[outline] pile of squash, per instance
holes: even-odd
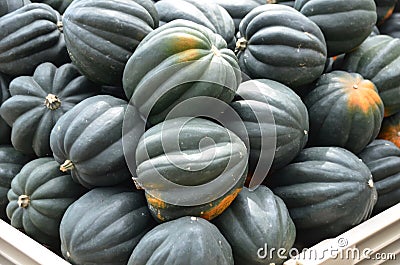
[[[73,264],[186,265],[234,265],[283,264],[292,247],[309,247],[322,240],[337,236],[371,217],[400,202],[400,39],[400,15],[397,11],[397,0],[306,0],[284,1],[245,0],[32,0],[1,0],[0,9],[0,217]],[[286,250],[261,257],[258,252],[264,247]]]

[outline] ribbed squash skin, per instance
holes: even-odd
[[[125,64],[143,38],[154,29],[158,27],[158,15],[156,10],[152,1],[148,0],[79,0],[72,3],[65,12],[63,18],[64,29],[66,44],[71,58],[81,72],[93,81],[103,84],[110,85],[120,85]]]
[[[128,265],[196,265],[198,264],[233,265],[232,249],[227,241],[214,225],[201,218],[191,217],[182,217],[182,218],[165,223],[159,225],[145,235],[141,240],[134,250],[128,262]]]
[[[345,231],[367,219],[370,215],[377,198],[377,193],[373,183],[371,173],[367,166],[359,160],[357,156],[342,148],[336,147],[314,147],[304,149],[292,163],[278,171],[271,177],[274,184],[273,192],[285,202],[298,233],[298,241],[308,245],[316,243],[324,239],[337,236]]]
[[[379,213],[400,202],[400,148],[393,144],[392,142],[384,140],[375,140],[370,144],[358,155],[371,171],[378,194],[378,199],[374,209],[374,213]]]
[[[234,23],[228,12],[224,8],[210,0],[204,0],[200,2],[195,0],[164,0],[156,3],[155,6],[158,12],[161,25],[176,19],[183,19],[195,22],[208,28],[214,32],[222,36],[227,43],[229,47],[234,47],[236,42],[235,35],[235,28]]]
[[[23,6],[32,3],[28,0],[4,0],[0,2],[0,17],[6,14],[14,11],[18,9],[19,8],[23,7]]]
[[[170,110],[179,103],[187,99],[202,96],[213,97],[229,103],[233,98],[235,92],[241,81],[241,75],[236,57],[232,51],[227,48],[227,44],[220,35],[213,33],[210,29],[190,21],[178,19],[170,22],[158,28],[145,37],[129,60],[124,70],[123,85],[126,95],[145,117],[149,117],[150,123],[155,124],[163,121]]]
[[[227,10],[227,11],[233,19],[234,20],[235,28],[236,33],[239,29],[239,25],[241,21],[250,11],[256,7],[257,7],[266,3],[264,0],[237,0],[233,1],[229,0],[212,0],[215,2]]]
[[[32,157],[23,154],[10,146],[5,145],[0,147],[0,218],[8,222],[8,218],[6,214],[6,209],[8,202],[7,194],[11,187],[11,182],[14,177],[18,174],[24,165],[30,161]]]
[[[269,250],[273,248],[278,249],[283,248],[287,251],[292,248],[295,239],[296,233],[294,224],[284,203],[281,199],[273,194],[271,190],[264,186],[260,186],[254,191],[249,191],[246,187],[241,191],[238,196],[232,204],[225,212],[215,219],[214,223],[228,241],[232,247],[235,264],[257,265],[258,264],[282,264],[284,261],[276,254],[272,257],[268,254],[265,259],[261,259],[257,254],[259,249],[267,244]],[[289,254],[281,252],[281,256]]]
[[[393,142],[396,146],[400,148],[400,112],[390,117],[384,119],[382,125],[381,130],[379,133],[378,138],[386,140]]]
[[[290,7],[283,5],[276,4],[272,5],[263,5],[252,10],[242,21],[240,25],[240,34],[247,43],[242,47],[236,46],[240,49],[238,55],[240,68],[251,78],[262,78],[271,79],[282,83],[292,88],[310,83],[319,77],[323,72],[327,55],[326,45],[324,37],[320,29],[316,24],[296,10]]]
[[[45,244],[58,249],[60,240],[59,237],[59,228],[62,217],[68,206],[84,194],[87,190],[72,180],[71,176],[60,171],[58,163],[52,158],[40,158],[30,162],[23,167],[16,177],[12,181],[8,196],[9,203],[6,210],[12,226],[16,228],[21,229],[28,235],[40,243]],[[29,196],[28,201],[21,201],[22,196]]]
[[[9,90],[9,86],[10,78],[9,77],[5,75],[0,73],[0,108],[4,101],[6,101],[10,96]],[[1,116],[0,117],[0,144],[10,144],[11,142],[11,129]]]
[[[60,30],[57,24],[60,20],[60,14],[49,6],[45,4],[33,3],[25,6],[0,18],[0,52],[0,71],[6,74],[15,76],[24,75],[31,75],[37,66],[45,62],[49,62],[60,65],[69,61],[63,34]]]
[[[254,172],[255,167],[259,161],[261,148],[261,132],[264,131],[265,135],[270,135],[272,130],[276,130],[276,146],[272,169],[278,169],[286,165],[303,149],[307,142],[309,126],[308,117],[308,112],[304,104],[296,93],[286,86],[275,81],[264,79],[253,80],[255,86],[240,86],[237,92],[237,99],[231,103],[232,108],[237,112],[245,124],[249,138],[250,144],[249,173]],[[254,114],[253,110],[259,115],[263,115],[269,107],[273,117],[272,123],[262,124],[257,119]]]
[[[247,170],[247,150],[245,144],[234,134],[216,123],[200,118],[194,118],[182,125],[183,118],[176,118],[161,123],[151,128],[141,137],[136,151],[137,179],[145,190],[149,207],[153,215],[160,221],[166,221],[185,216],[198,216],[210,220],[222,213],[231,203],[243,187]],[[158,174],[170,181],[185,187],[180,189],[174,189],[160,182]],[[167,195],[176,199],[183,197],[190,199],[180,204],[172,204],[165,200]],[[213,139],[215,144],[205,141],[199,150],[199,146],[206,137]],[[171,146],[175,141],[179,141],[179,146]],[[205,200],[209,203],[197,203]],[[218,181],[211,184],[217,177]],[[208,184],[207,188],[203,187]]]
[[[379,25],[385,22],[392,14],[398,1],[399,0],[374,0],[374,1],[376,5],[376,10],[378,18],[377,23]]]
[[[325,38],[329,57],[334,56],[351,51],[353,49],[362,43],[370,34],[377,19],[377,15],[374,0],[353,0],[349,1],[335,0],[330,1],[310,0],[297,0],[294,7],[318,25],[321,29]]]
[[[386,20],[379,28],[379,29],[382,35],[383,34],[388,35],[394,38],[400,38],[400,13],[394,13],[391,17]]]
[[[61,14],[63,14],[66,9],[74,0],[32,0],[32,2],[44,3],[49,5],[55,9]]]
[[[122,126],[125,112],[127,105],[126,101],[109,96],[103,95],[89,98],[80,103],[60,118],[52,130],[50,138],[50,144],[55,160],[62,164],[61,169],[70,171],[73,179],[86,187],[103,186],[113,186],[128,180],[131,176],[124,157],[122,142]],[[138,117],[132,117],[132,119],[137,119],[136,124],[144,128],[143,121],[138,119]],[[68,165],[69,160],[72,164]]]
[[[351,53],[346,54],[345,59],[339,67],[346,71],[359,73],[365,78],[373,82],[376,86],[378,90],[385,107],[385,117],[392,115],[395,113],[400,111],[400,41],[399,39],[384,35],[379,35],[370,37]]]
[[[62,219],[60,227],[61,247],[62,254],[66,260],[73,264],[97,264],[126,265],[130,255],[141,238],[151,229],[155,226],[155,222],[148,211],[143,193],[120,187],[109,187],[107,188],[96,188],[87,193],[69,207]]]
[[[58,68],[50,63],[44,63],[37,67],[33,76],[24,76],[18,77],[10,83],[10,89],[11,97],[3,103],[0,109],[0,113],[4,119],[12,128],[11,140],[14,147],[21,152],[29,154],[35,154],[39,157],[48,156],[52,154],[49,140],[51,131],[59,118],[81,101],[98,93],[99,89],[97,85],[91,82],[85,77],[80,74],[74,65],[70,64],[65,64]]]
[[[384,109],[382,101],[374,84],[368,80],[363,79],[361,75],[354,73],[349,73],[342,71],[334,71],[330,73],[322,75],[316,84],[315,89],[306,96],[304,100],[309,112],[310,122],[310,135],[309,144],[312,146],[336,146],[346,148],[354,153],[358,153],[369,143],[375,139],[379,132],[381,124],[383,119]]]

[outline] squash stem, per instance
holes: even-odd
[[[73,170],[74,169],[74,165],[71,160],[67,160],[60,166],[60,170],[63,172],[65,172],[69,170]]]
[[[30,201],[30,197],[27,195],[20,195],[18,198],[18,206],[22,208],[27,208],[29,205]]]
[[[55,110],[59,108],[61,105],[61,101],[56,95],[52,94],[48,94],[45,99],[45,104],[47,108],[51,110]]]
[[[246,39],[243,37],[239,39],[238,39],[236,43],[235,53],[237,53],[246,49],[247,47],[247,43],[248,43]]]
[[[58,29],[62,34],[63,30],[63,23],[60,19],[60,21],[57,21],[57,27]]]

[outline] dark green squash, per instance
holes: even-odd
[[[122,130],[125,112],[127,108],[127,103],[123,100],[106,95],[102,95],[89,98],[82,101],[64,115],[58,120],[51,133],[50,140],[50,144],[55,160],[61,164],[60,170],[65,171],[70,171],[74,180],[89,188],[96,186],[111,186],[119,184],[131,178],[130,172],[125,160],[122,142]],[[130,118],[135,125],[144,130],[144,125],[143,120],[133,112]],[[127,144],[134,144],[128,141]]]
[[[258,6],[265,4],[267,2],[264,0],[234,0],[236,1],[228,0],[212,0],[214,1],[221,6],[226,9],[229,14],[233,18],[235,26],[235,31],[236,33],[239,29],[239,25],[242,19],[253,9]]]
[[[273,194],[271,190],[264,186],[260,186],[254,191],[249,191],[246,187],[241,191],[230,207],[225,212],[215,219],[214,223],[228,241],[232,248],[235,264],[257,265],[260,264],[281,264],[285,261],[281,257],[287,256],[295,241],[296,233],[294,224],[284,203],[280,198]],[[279,253],[280,258],[275,251],[271,257],[269,250],[273,248],[277,250],[282,248],[285,249],[285,253]],[[268,250],[258,251],[267,246]],[[264,254],[266,258],[259,258],[263,256]]]
[[[9,90],[9,86],[10,78],[9,77],[1,73],[0,74],[0,108],[4,101],[6,101],[10,96]],[[1,116],[0,117],[0,144],[10,144],[11,142],[11,129]]]
[[[0,17],[6,14],[14,11],[26,5],[32,3],[28,0],[4,0],[0,1]]]
[[[11,182],[11,188],[8,193],[8,198],[9,202],[6,209],[8,218],[11,220],[11,225],[16,228],[21,229],[28,235],[37,241],[41,243],[58,249],[60,240],[59,235],[59,228],[62,217],[68,206],[84,194],[87,190],[72,180],[71,176],[60,171],[58,163],[52,158],[40,158],[30,162],[24,166]]]
[[[379,28],[381,34],[388,35],[394,38],[400,38],[400,13],[394,13],[391,17],[386,20]]]
[[[155,6],[158,12],[160,21],[160,25],[162,25],[176,19],[183,19],[195,22],[208,28],[214,32],[222,36],[227,43],[229,47],[235,47],[236,40],[235,33],[236,33],[234,23],[228,12],[224,8],[210,0],[204,0],[200,2],[196,0],[164,0],[156,3]]]
[[[233,265],[232,249],[227,241],[214,225],[201,218],[187,216],[176,220],[161,224],[156,227],[144,236],[134,250],[128,262],[128,265],[198,265],[202,264],[229,265]]]
[[[261,132],[268,137],[276,137],[275,153],[272,164],[272,169],[275,170],[287,165],[303,149],[307,142],[309,126],[307,108],[296,93],[286,86],[275,81],[263,79],[259,79],[241,84],[237,92],[237,98],[231,104],[232,108],[237,112],[243,121],[246,127],[250,143],[249,174],[253,173],[257,163],[265,163],[268,161],[259,161],[262,148],[261,143]],[[255,117],[254,112],[258,115],[268,115],[270,110],[273,119],[268,119],[268,123],[263,124]],[[270,140],[269,138],[264,140]]]
[[[51,131],[59,118],[79,102],[98,93],[100,89],[96,85],[80,74],[74,65],[70,64],[65,64],[58,68],[50,63],[44,63],[37,67],[33,76],[24,76],[18,77],[10,83],[10,89],[11,97],[3,103],[0,109],[0,113],[3,118],[12,128],[11,140],[14,147],[21,152],[29,154],[35,154],[39,157],[48,156],[52,154],[50,147],[49,139]]]
[[[48,61],[58,66],[70,60],[68,56],[60,23],[61,18],[59,13],[46,4],[33,3],[24,6],[0,18],[0,53],[0,72],[13,76],[28,75],[32,74],[37,66]]]
[[[374,0],[353,0],[349,1],[335,0],[328,1],[312,0],[297,0],[294,7],[317,24],[321,29],[324,35],[327,45],[328,55],[329,57],[334,56],[351,51],[353,49],[362,43],[370,34],[377,19],[377,15]]]
[[[271,79],[282,83],[292,88],[310,83],[319,77],[323,72],[327,55],[327,51],[324,37],[321,31],[317,25],[298,11],[288,6],[276,4],[270,5],[262,5],[252,10],[242,21],[240,25],[240,34],[242,38],[238,40],[236,49],[238,53],[239,63],[241,70],[253,79],[260,78]]]
[[[129,60],[125,68],[123,78],[123,85],[126,95],[145,117],[149,119],[150,123],[155,124],[164,120],[170,110],[183,101],[202,96],[213,97],[225,102],[230,102],[241,81],[241,75],[236,57],[232,51],[227,48],[226,43],[220,35],[214,33],[209,29],[194,22],[178,19],[163,25],[145,37]]]
[[[25,164],[32,160],[32,157],[25,155],[10,146],[4,145],[0,147],[0,219],[3,219],[4,221],[8,221],[8,218],[6,214],[6,209],[8,202],[7,194],[11,187],[11,183],[13,178],[17,175]]]
[[[149,207],[154,217],[161,221],[167,221],[184,216],[198,216],[210,220],[222,213],[232,202],[243,187],[247,170],[247,162],[248,158],[246,146],[239,137],[227,129],[213,122],[200,118],[175,118],[156,125],[144,133],[139,142],[136,153],[137,176],[135,180],[138,185],[145,190]]]
[[[379,132],[383,118],[384,112],[384,107],[381,99],[375,86],[371,81],[364,79],[361,75],[354,73],[349,73],[342,71],[334,71],[320,77],[317,82],[314,89],[303,99],[309,111],[310,123],[310,135],[309,142],[310,146],[336,146],[345,148],[355,153],[359,153],[365,146],[376,138]]]
[[[400,111],[400,39],[395,38],[385,35],[379,35],[370,37],[351,53],[346,54],[344,61],[337,67],[349,72],[355,72],[360,74],[365,78],[371,80],[376,86],[378,90],[385,107],[385,117],[392,115],[395,113]]]
[[[375,214],[379,213],[399,203],[400,203],[400,148],[390,141],[382,140],[375,140],[370,144],[358,155],[369,168],[372,174],[375,185],[378,195],[378,199],[374,209]]]
[[[386,118],[383,120],[381,129],[377,138],[387,140],[393,142],[396,146],[400,148],[400,112],[396,113],[396,114]]]
[[[30,0],[33,2],[44,3],[49,5],[55,9],[61,14],[63,14],[66,9],[74,0]]]
[[[367,166],[356,156],[343,148],[335,147],[314,147],[304,149],[292,163],[275,173],[271,178],[274,187],[273,192],[285,202],[297,230],[297,242],[304,244],[308,247],[324,239],[335,237],[356,225],[369,218],[377,199],[377,193],[373,182],[371,173]]]
[[[109,187],[105,188],[95,188],[84,195],[70,206],[65,213],[60,224],[61,250],[65,259],[73,264],[101,264],[126,265],[131,253],[139,241],[148,231],[154,227],[156,223],[152,218],[146,206],[146,202],[143,193],[120,187]]]
[[[94,82],[112,86],[121,85],[122,75],[126,62],[135,50],[141,40],[154,29],[158,27],[158,15],[153,3],[151,0],[79,0],[72,3],[65,12],[63,18],[63,24],[66,43],[71,59],[81,72]]]
[[[385,22],[388,18],[390,18],[393,12],[398,1],[399,0],[374,0],[374,1],[376,5],[376,10],[378,19],[377,20],[377,24],[380,25]]]

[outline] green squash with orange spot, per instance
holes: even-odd
[[[167,115],[176,105],[187,100],[202,96],[215,98],[224,102],[231,102],[241,81],[241,74],[236,56],[231,50],[227,49],[227,43],[222,37],[203,26],[187,20],[178,19],[165,24],[152,32],[144,38],[128,61],[123,74],[123,86],[126,96],[153,125],[163,121]]]
[[[385,118],[382,124],[381,130],[378,136],[378,138],[386,140],[393,142],[396,146],[400,148],[400,112],[396,114],[387,118]]]
[[[308,94],[304,100],[309,112],[310,129],[309,142],[309,146],[336,146],[346,148],[354,153],[358,153],[369,143],[376,138],[379,132],[384,113],[384,108],[383,103],[374,84],[370,81],[365,79],[360,75],[355,73],[349,73],[342,71],[334,71],[330,73],[322,75],[317,82],[314,90]]]
[[[210,220],[222,213],[236,197],[243,187],[247,171],[248,152],[246,146],[237,135],[225,128],[211,121],[200,118],[175,118],[163,122],[151,128],[141,137],[136,152],[136,170],[137,178],[134,179],[137,186],[145,190],[148,206],[154,217],[160,221],[167,221],[186,216],[196,216]]]

